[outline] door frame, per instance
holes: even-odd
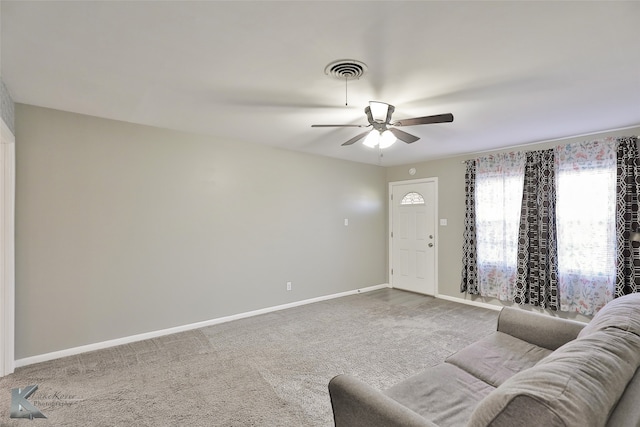
[[[0,377],[13,373],[15,368],[14,342],[15,338],[15,209],[15,137],[4,120],[0,119],[0,311]]]
[[[438,176],[418,179],[397,181],[389,182],[388,187],[388,217],[389,219],[387,233],[388,261],[388,272],[389,284],[393,289],[393,276],[391,272],[393,263],[393,251],[391,233],[393,229],[393,202],[392,198],[393,190],[395,186],[410,184],[430,183],[434,183],[434,207],[435,211],[434,215],[435,225],[435,231],[434,242],[436,250],[434,252],[434,295],[436,298],[439,294],[438,253],[439,255],[439,230],[438,187]]]

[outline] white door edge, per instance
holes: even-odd
[[[15,138],[5,121],[0,119],[0,377],[13,373],[15,366],[14,345],[15,331],[15,256],[14,247],[15,225]]]
[[[388,258],[388,282],[393,289],[393,277],[391,273],[392,263],[393,265],[392,242],[390,233],[393,228],[393,204],[391,198],[394,186],[432,182],[434,183],[434,200],[435,218],[436,222],[435,226],[436,230],[434,242],[436,246],[436,250],[434,254],[434,279],[435,291],[433,296],[437,297],[439,294],[438,253],[439,255],[439,213],[438,202],[439,198],[438,193],[438,177],[430,177],[426,178],[388,182],[388,194],[387,198],[388,206],[388,223],[387,236]]]

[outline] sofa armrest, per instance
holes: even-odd
[[[391,427],[395,426],[412,427],[437,427],[437,426],[401,404],[357,379],[347,375],[338,375],[329,382],[329,391],[334,415],[335,427]]]
[[[576,338],[579,333],[585,325],[584,323],[570,320],[553,317],[544,314],[526,311],[522,309],[509,307],[505,307],[501,310],[498,320],[497,330],[541,347],[553,350]]]

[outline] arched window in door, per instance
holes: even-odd
[[[420,194],[416,192],[409,192],[402,198],[401,205],[421,205],[425,204],[425,202],[424,197]]]

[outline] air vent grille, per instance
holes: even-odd
[[[354,60],[338,60],[328,64],[325,68],[325,74],[341,80],[348,80],[359,79],[367,70],[366,64],[360,61]]]

